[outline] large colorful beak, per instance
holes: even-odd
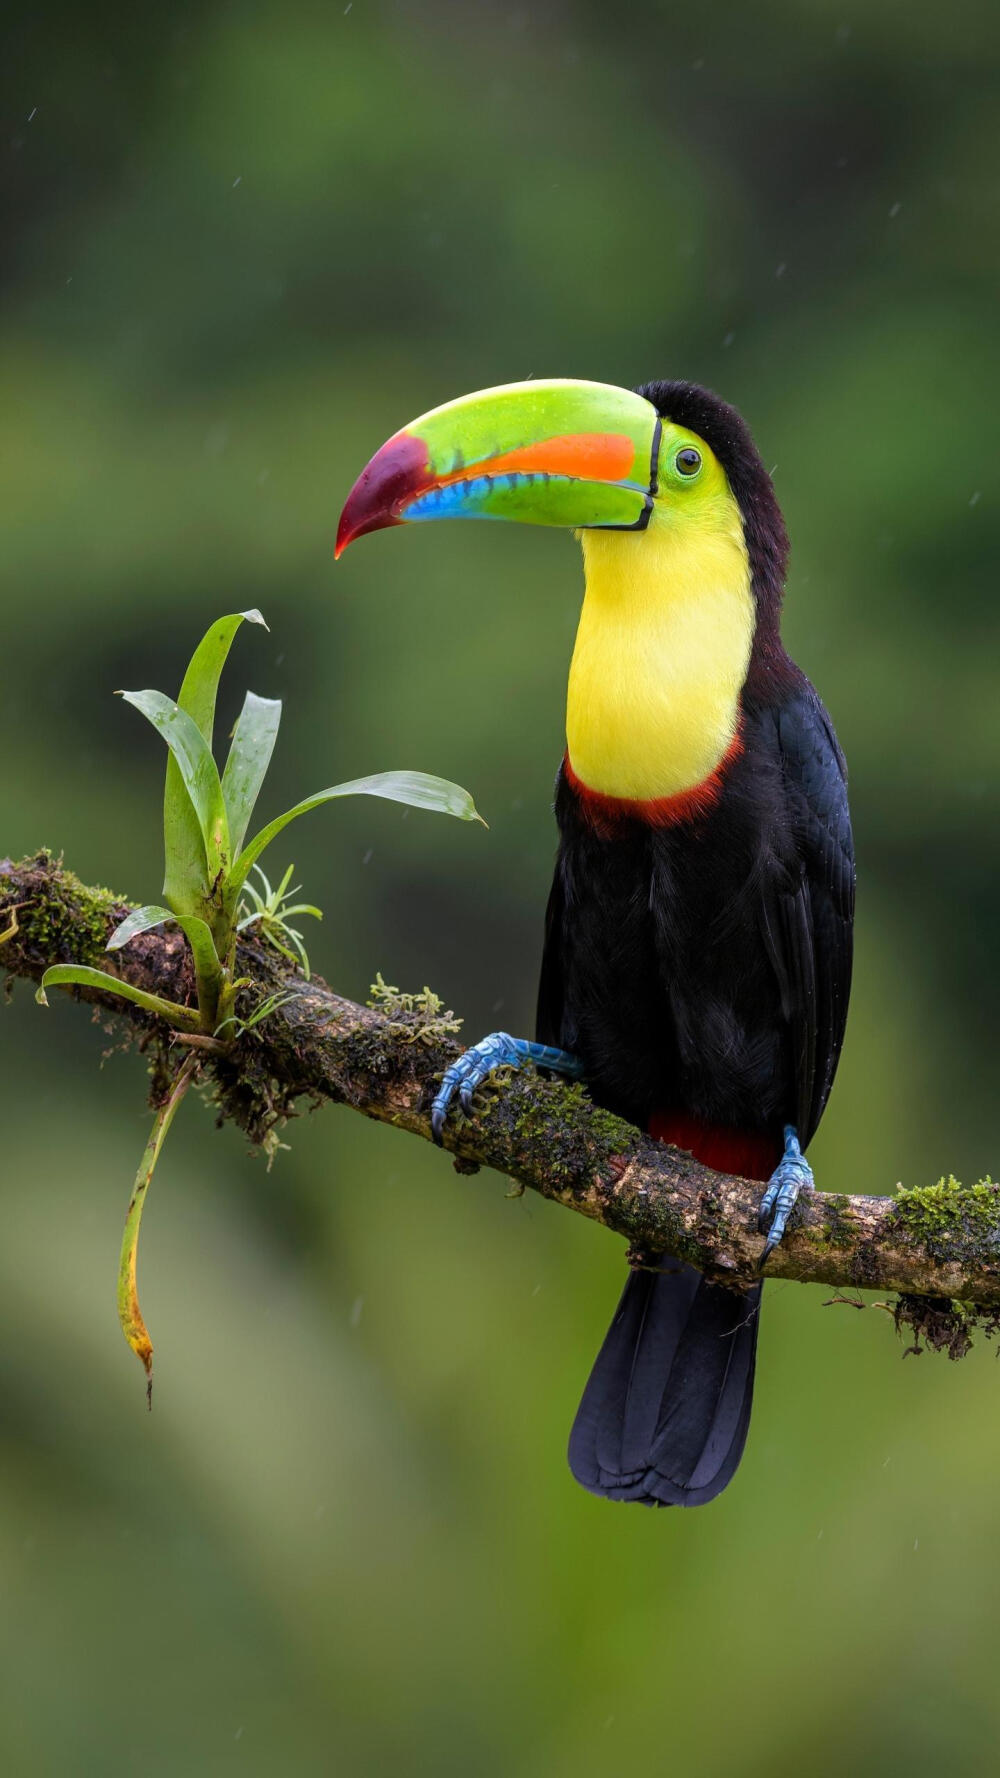
[[[450,517],[492,518],[571,528],[643,529],[648,522],[655,494],[660,422],[653,404],[637,394],[611,385],[571,380],[517,382],[469,395],[431,411],[395,434],[373,457],[350,492],[338,526],[336,556],[359,536],[391,525]]]

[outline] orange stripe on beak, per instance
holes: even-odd
[[[549,474],[588,480],[613,482],[624,481],[633,467],[636,453],[634,442],[627,436],[615,433],[581,433],[548,438],[470,464],[433,478],[433,486],[447,486],[478,475],[499,476],[509,472]],[[643,464],[643,481],[648,467]]]

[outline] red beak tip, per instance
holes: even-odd
[[[406,501],[433,484],[433,478],[428,476],[427,447],[423,441],[404,432],[393,436],[380,450],[367,466],[350,492],[339,521],[335,550],[336,561],[349,544],[365,534],[402,523],[401,510]]]
[[[364,525],[359,525],[351,511],[351,501],[349,500],[342,512],[338,523],[333,560],[338,561],[346,549],[359,535],[363,534]]]

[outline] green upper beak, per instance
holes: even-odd
[[[338,526],[336,555],[362,534],[399,523],[450,517],[493,518],[572,528],[643,529],[648,522],[655,494],[660,421],[653,404],[633,392],[610,385],[568,379],[510,384],[468,395],[429,412],[394,435],[373,457],[350,492]]]

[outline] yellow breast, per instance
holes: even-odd
[[[716,770],[734,740],[739,720],[739,699],[749,663],[755,618],[748,560],[738,508],[730,495],[724,509],[715,508],[702,524],[676,523],[657,512],[645,533],[592,530],[581,533],[585,564],[586,590],[570,672],[567,705],[567,744],[572,769],[586,787],[610,797],[647,800],[673,796],[695,788]]]

